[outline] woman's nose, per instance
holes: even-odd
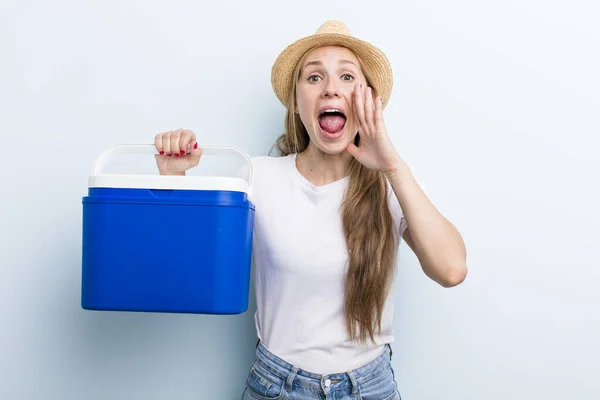
[[[330,80],[327,84],[327,85],[323,91],[322,96],[325,98],[337,98],[341,97],[341,95],[339,89],[335,83],[334,81]]]

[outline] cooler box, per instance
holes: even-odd
[[[120,145],[107,150],[97,159],[90,177],[88,196],[83,198],[82,265],[82,309],[97,310],[215,314],[237,314],[248,310],[252,239],[255,207],[248,198],[252,183],[252,165],[247,154],[233,146],[202,146],[203,156],[212,155],[234,154],[244,157],[249,166],[247,179],[218,177],[102,174],[104,168],[114,156],[125,154],[157,154],[154,145]]]

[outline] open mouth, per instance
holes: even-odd
[[[342,131],[345,126],[347,118],[344,113],[337,109],[326,109],[319,115],[318,120],[321,131],[323,135],[329,138],[335,138],[341,136]]]

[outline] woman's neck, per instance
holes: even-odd
[[[343,178],[348,174],[348,170],[353,157],[348,153],[344,152],[337,154],[328,154],[323,152],[310,142],[307,149],[296,156],[296,166],[299,172],[310,182],[316,186],[322,186],[339,180]]]

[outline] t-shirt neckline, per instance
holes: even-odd
[[[290,154],[291,162],[291,167],[293,168],[294,174],[300,184],[313,192],[322,193],[328,192],[332,190],[335,190],[341,187],[344,187],[349,179],[349,174],[340,179],[336,181],[323,185],[316,185],[309,181],[305,176],[301,174],[296,165],[296,158],[297,154],[293,153],[294,154]]]

